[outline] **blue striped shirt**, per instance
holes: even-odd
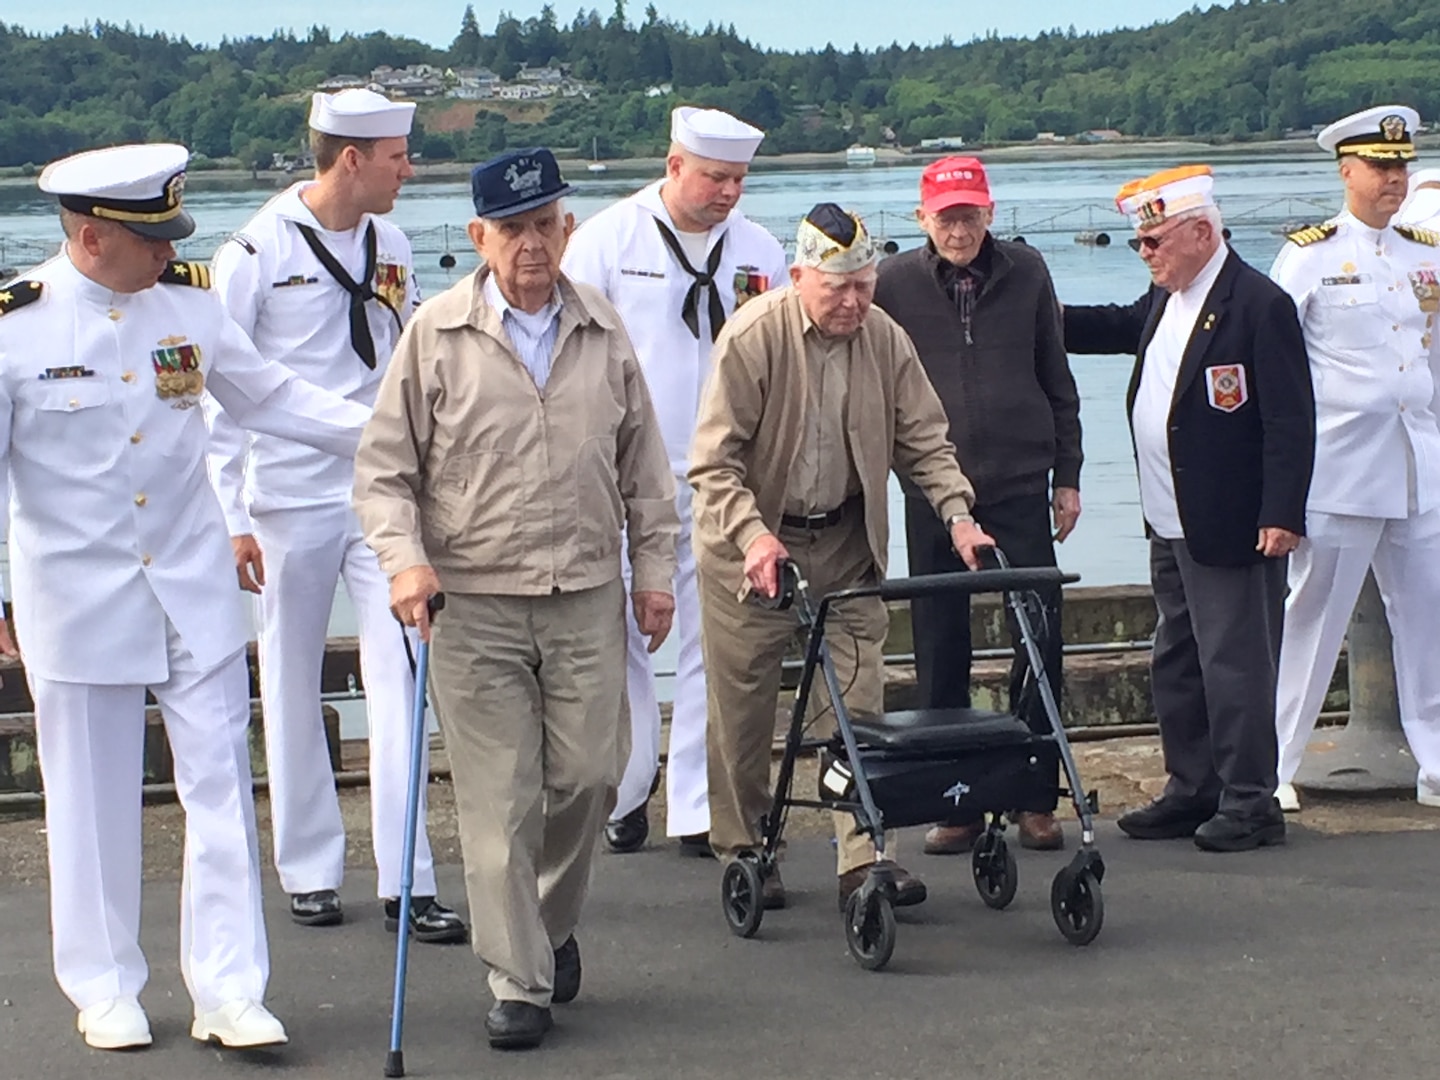
[[[558,290],[553,294],[551,301],[537,313],[531,314],[512,306],[504,297],[493,274],[487,274],[483,287],[485,300],[501,315],[502,326],[517,354],[531,376],[538,390],[543,391],[550,375],[558,329],[561,302]]]

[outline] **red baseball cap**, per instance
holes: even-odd
[[[966,205],[987,207],[993,204],[984,166],[979,159],[972,157],[947,157],[931,164],[923,171],[920,187],[922,206],[925,211],[935,213],[954,206]]]

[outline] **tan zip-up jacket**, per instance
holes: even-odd
[[[694,542],[698,559],[727,574],[740,589],[744,552],[758,536],[779,531],[788,481],[803,439],[807,392],[804,337],[810,324],[794,286],[769,292],[746,303],[724,326],[714,348],[712,373],[700,406],[688,479],[694,489]],[[884,576],[888,552],[887,480],[892,469],[918,486],[942,519],[969,517],[974,491],[957,463],[944,410],[905,332],[881,310],[873,306],[850,345],[845,437],[862,487],[867,535],[877,570]]]
[[[617,313],[599,291],[561,276],[558,286],[562,306],[550,376],[542,393],[513,349],[496,310],[483,299],[484,268],[422,305],[400,337],[355,461],[354,504],[367,540],[388,576],[424,563],[434,567],[444,590],[472,594],[539,595],[598,587],[620,576],[622,530],[627,530],[634,590],[672,593],[678,524],[674,483],[661,433],[634,351]]]

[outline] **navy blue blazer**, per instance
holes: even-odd
[[[1180,519],[1191,556],[1202,565],[1245,566],[1264,559],[1255,549],[1260,527],[1279,527],[1304,535],[1305,511],[1314,460],[1315,418],[1313,391],[1303,335],[1291,296],[1241,259],[1231,250],[1212,288],[1182,356],[1169,417],[1168,440]],[[1154,285],[1133,304],[1065,307],[1064,324],[1067,351],[1078,354],[1129,354],[1137,357],[1127,393],[1127,414],[1132,419],[1145,354],[1170,293]]]

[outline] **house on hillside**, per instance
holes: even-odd
[[[370,72],[370,88],[393,98],[423,98],[441,96],[445,90],[443,73],[433,66],[421,64],[398,70],[383,64]]]
[[[647,98],[654,98],[668,95],[673,93],[673,85],[669,82],[651,86],[645,89],[644,93]]]
[[[566,77],[566,72],[560,67],[545,66],[533,68],[527,67],[522,68],[515,77],[522,82],[544,84],[558,86]]]
[[[1119,130],[1108,129],[1092,129],[1075,135],[1075,142],[1090,143],[1114,141],[1124,139],[1123,135]]]
[[[358,76],[347,74],[342,74],[329,77],[317,84],[316,89],[327,92],[353,88],[364,88],[367,84],[366,80]]]
[[[466,100],[481,100],[494,98],[500,81],[498,75],[486,68],[458,68],[445,71],[445,80],[449,85],[448,96]]]
[[[538,86],[525,84],[505,84],[498,87],[496,94],[501,100],[532,100],[542,98],[553,95],[553,90],[548,91]]]

